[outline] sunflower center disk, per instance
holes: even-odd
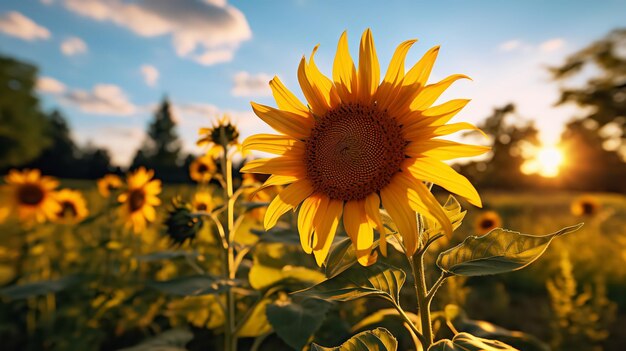
[[[308,178],[312,181],[315,191],[326,195],[330,198],[347,201],[364,199],[372,193],[380,191],[400,169],[401,164],[405,157],[404,151],[406,143],[401,134],[401,126],[385,111],[380,111],[374,106],[352,103],[341,104],[317,120],[309,138],[306,142],[305,157]]]
[[[44,197],[44,193],[42,189],[37,185],[31,184],[27,184],[19,188],[17,195],[20,203],[27,205],[32,205],[30,206],[38,205],[42,201]]]
[[[59,216],[65,218],[70,217],[68,218],[73,218],[77,216],[77,210],[75,206],[72,202],[67,201],[63,201],[61,205],[61,211],[59,212]]]
[[[131,191],[129,197],[129,203],[130,211],[133,212],[137,211],[142,208],[145,203],[145,195],[144,191],[140,189],[136,189]]]
[[[481,223],[481,227],[487,229],[492,227],[496,224],[495,223],[493,220],[489,219],[484,219]]]

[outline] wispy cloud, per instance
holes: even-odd
[[[32,41],[40,39],[48,39],[51,35],[50,31],[46,28],[38,24],[31,19],[14,10],[0,15],[0,32],[10,36],[16,37],[28,41]]]
[[[88,47],[86,43],[78,37],[69,37],[62,42],[60,46],[61,51],[64,55],[68,56],[72,56],[86,53],[88,51]]]
[[[499,48],[500,51],[508,52],[516,50],[521,48],[522,47],[522,43],[521,41],[517,39],[512,39],[514,40],[509,40],[500,44],[498,48]]]
[[[554,38],[544,42],[539,45],[540,50],[544,52],[554,52],[559,50],[565,47],[565,40],[561,38]]]
[[[203,65],[210,65],[231,60],[241,42],[250,39],[251,33],[248,23],[243,13],[223,0],[198,1],[194,0],[154,0],[142,2],[134,2],[119,0],[65,0],[65,7],[80,15],[104,22],[111,22],[128,29],[141,36],[152,37],[171,35],[175,51],[179,56],[191,59]]]
[[[143,64],[140,68],[141,73],[144,79],[144,81],[148,86],[153,87],[157,84],[159,77],[160,74],[158,70],[155,66],[147,64]]]
[[[77,108],[83,112],[91,114],[96,114],[116,116],[126,116],[134,114],[138,111],[138,107],[130,102],[124,91],[118,86],[111,84],[97,84],[89,91],[77,89],[70,91],[63,95],[63,101]]]
[[[39,77],[36,83],[36,88],[39,92],[43,93],[56,95],[63,94],[67,89],[65,85],[61,82],[55,79],[50,77],[43,76]]]
[[[264,73],[252,74],[242,71],[235,74],[233,78],[233,86],[231,93],[235,96],[245,97],[256,96],[267,96],[271,95],[271,90],[269,87],[269,81],[271,80],[271,76]]]

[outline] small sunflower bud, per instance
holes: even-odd
[[[172,209],[168,211],[167,217],[164,223],[166,227],[166,234],[171,240],[173,245],[183,245],[187,240],[191,241],[195,238],[203,223],[201,218],[193,215],[191,206],[178,198],[172,199]]]

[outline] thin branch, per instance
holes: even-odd
[[[444,272],[442,272],[440,276],[437,281],[436,281],[428,292],[426,296],[427,301],[431,302],[440,286],[445,282],[445,280],[451,276],[451,274]]]

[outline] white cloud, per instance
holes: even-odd
[[[120,87],[110,84],[98,84],[93,87],[91,91],[79,90],[79,89],[68,92],[63,97],[64,101],[86,113],[120,116],[126,116],[134,114],[138,111],[138,107],[129,101],[126,95]]]
[[[65,85],[61,82],[55,79],[50,77],[43,76],[39,77],[36,83],[36,89],[42,93],[46,93],[56,95],[63,94],[67,89]]]
[[[244,71],[236,73],[233,79],[233,86],[231,93],[235,96],[244,96],[248,97],[253,96],[267,96],[271,95],[271,90],[269,87],[269,81],[273,78],[269,75],[264,73],[259,73],[253,75]]]
[[[544,42],[539,45],[540,50],[544,52],[552,52],[557,51],[564,47],[565,45],[565,41],[561,38],[553,38],[555,39],[551,39]]]
[[[60,48],[63,54],[67,56],[72,56],[86,53],[88,50],[87,44],[81,39],[77,37],[70,37],[61,42]]]
[[[514,39],[501,43],[499,46],[499,50],[506,52],[509,52],[522,48],[522,43],[520,40]]]
[[[16,11],[11,11],[0,15],[0,32],[28,41],[32,41],[40,39],[48,39],[51,35],[48,29],[39,25],[29,18]]]
[[[157,68],[152,65],[145,64],[140,67],[140,70],[145,82],[147,86],[153,87],[156,85],[159,78],[159,72]]]
[[[248,23],[244,15],[236,8],[227,4],[226,0],[207,0],[203,1],[191,0],[155,0],[140,2],[136,2],[121,0],[65,0],[65,6],[70,10],[80,15],[104,22],[111,22],[128,29],[141,36],[148,37],[171,35],[174,48],[179,56],[192,59],[201,64],[210,65],[231,60],[241,42],[250,39],[251,33]]]
[[[54,3],[54,0],[40,0],[41,3],[46,5],[50,5]]]

